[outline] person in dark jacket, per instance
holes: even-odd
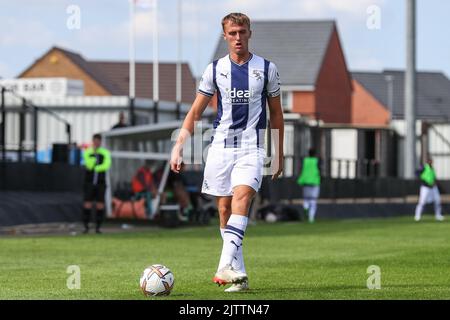
[[[125,114],[122,112],[120,112],[119,117],[119,122],[116,124],[111,128],[112,130],[117,129],[128,127],[128,126],[125,121]]]
[[[85,227],[84,233],[89,233],[89,224],[91,213],[95,202],[96,214],[96,233],[101,233],[100,228],[104,218],[105,208],[106,175],[106,172],[111,168],[111,156],[109,151],[105,148],[101,147],[102,139],[101,134],[95,134],[93,137],[93,146],[85,150],[83,154],[86,172],[85,171],[84,194],[83,217],[84,228]]]
[[[415,213],[415,221],[420,221],[424,205],[428,203],[434,203],[435,213],[435,219],[438,221],[443,221],[444,219],[442,212],[440,194],[437,184],[436,175],[435,171],[433,167],[433,161],[429,156],[427,162],[416,172],[421,180],[421,186],[420,191],[419,202],[416,208]]]

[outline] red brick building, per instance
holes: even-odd
[[[281,77],[282,103],[285,112],[299,113],[303,116],[321,120],[329,124],[386,125],[389,120],[389,112],[384,106],[376,101],[357,81],[353,80],[347,66],[337,27],[335,21],[256,21],[251,24],[252,34],[249,50],[273,62],[277,65]],[[218,43],[214,56],[214,60],[224,56],[228,53],[226,43],[221,39]]]

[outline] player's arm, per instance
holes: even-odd
[[[97,172],[105,172],[110,169],[112,163],[111,156],[110,152],[106,149],[102,148],[98,151],[103,155],[103,162],[100,164],[98,164],[96,165],[94,170]]]
[[[283,171],[284,159],[283,143],[284,137],[284,124],[283,113],[281,105],[280,90],[281,92],[280,83],[280,77],[275,64],[271,63],[270,62],[268,70],[268,82],[266,87],[268,98],[268,102],[270,117],[270,129],[276,129],[276,131],[271,133],[275,148],[275,153],[272,164],[272,168],[273,174],[272,178],[273,180],[279,177]]]
[[[271,130],[276,129],[275,133],[271,135],[274,143],[275,149],[274,161],[273,163],[274,173],[272,177],[273,180],[278,178],[281,174],[283,170],[284,160],[284,152],[283,148],[284,144],[284,123],[283,112],[282,112],[280,95],[273,97],[269,96],[268,101],[270,116],[270,122]]]
[[[90,171],[93,170],[96,165],[96,158],[97,157],[93,156],[93,150],[92,148],[88,148],[83,152],[83,156],[86,169]]]
[[[422,165],[419,167],[420,168],[415,171],[416,177],[420,177],[420,176],[423,172],[425,168],[425,167],[426,166]]]
[[[192,135],[194,130],[195,122],[201,120],[202,115],[205,109],[209,103],[212,97],[202,94],[203,93],[198,93],[191,108],[186,116],[179,134],[175,144],[172,150],[170,163],[172,171],[179,173],[181,168],[182,156],[182,152],[183,146],[186,140]]]

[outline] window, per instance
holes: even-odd
[[[283,110],[290,111],[292,110],[292,92],[290,91],[282,91],[281,94],[281,102]]]

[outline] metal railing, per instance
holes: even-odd
[[[24,97],[19,95],[13,91],[2,86],[0,86],[1,96],[1,111],[2,121],[0,125],[0,141],[1,157],[2,161],[7,161],[6,152],[9,151],[17,152],[17,158],[19,162],[23,161],[24,152],[30,152],[34,153],[34,159],[37,163],[38,145],[38,120],[40,111],[48,114],[58,121],[64,124],[66,129],[68,146],[70,146],[71,142],[71,125],[69,122],[53,111],[44,107],[35,105]],[[21,105],[18,111],[13,111],[19,113],[19,140],[17,146],[10,149],[5,146],[7,145],[6,138],[6,120],[7,112],[12,112],[6,110],[6,102],[5,98],[6,92],[21,100]],[[33,122],[32,129],[32,149],[25,148],[24,143],[27,131],[25,117],[27,113],[31,113]]]
[[[380,177],[380,162],[374,159],[359,159],[355,160],[345,159],[329,159],[326,165],[328,170],[324,172],[326,176],[339,179],[371,178],[376,177]]]

